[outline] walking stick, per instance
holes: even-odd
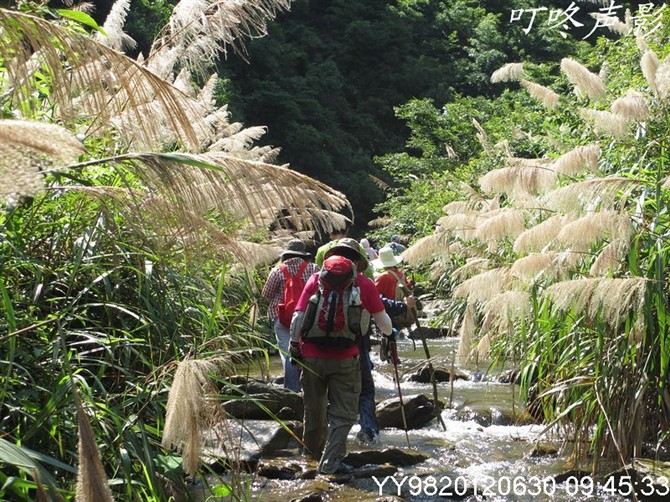
[[[399,376],[398,368],[399,358],[398,358],[396,341],[394,337],[390,337],[388,341],[389,354],[395,373],[395,379],[397,384],[402,418],[408,448],[411,447],[408,434],[408,429],[405,411]]]
[[[412,307],[411,310],[412,317],[420,336],[423,347],[426,355],[430,378],[433,389],[433,399],[437,418],[445,431],[448,430],[445,423],[441,416],[440,410],[441,408],[439,403],[437,387],[435,377],[435,372],[433,367],[429,350],[423,331],[421,327],[416,307]],[[410,296],[412,293],[402,279],[397,282],[402,289],[404,296]]]

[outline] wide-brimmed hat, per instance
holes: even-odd
[[[361,253],[361,249],[359,243],[355,239],[349,238],[342,238],[333,246],[325,252],[324,258],[334,255],[342,254],[341,255],[349,258],[349,257],[353,258],[351,251],[354,251],[357,256],[358,257],[354,259],[360,259],[367,260],[366,256]]]
[[[280,257],[283,258],[287,256],[298,256],[303,257],[310,256],[310,253],[307,252],[305,243],[298,239],[293,239],[288,242],[285,249],[281,252]]]
[[[379,249],[378,253],[379,259],[372,261],[374,268],[385,268],[394,267],[401,263],[404,257],[394,255],[392,248],[386,246]]]

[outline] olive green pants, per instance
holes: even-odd
[[[346,455],[346,445],[348,433],[357,420],[359,396],[361,389],[361,373],[359,356],[345,359],[305,358],[301,379],[304,396],[304,424],[303,440],[309,452],[314,459],[320,459],[318,469],[319,473],[334,473],[339,467],[341,461]]]

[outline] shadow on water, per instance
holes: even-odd
[[[317,479],[284,480],[268,479],[258,476],[250,482],[248,497],[252,500],[287,502],[291,500],[406,500],[417,501],[448,500],[540,501],[545,500],[568,501],[614,501],[627,500],[619,492],[597,484],[589,477],[579,479],[573,478],[571,483],[557,481],[570,475],[565,458],[559,454],[557,438],[542,436],[543,426],[517,420],[522,409],[516,384],[498,382],[496,375],[486,374],[486,368],[461,367],[462,372],[471,376],[466,379],[438,383],[438,396],[446,405],[442,413],[446,431],[435,418],[423,428],[408,431],[410,448],[429,456],[428,460],[409,467],[402,467],[392,476],[385,475],[355,479],[343,484],[331,483]],[[404,380],[426,361],[420,341],[414,346],[410,339],[400,339],[398,345],[403,397],[405,401],[421,393],[432,398],[432,384]],[[379,360],[378,347],[373,347],[372,355],[377,402],[398,396],[392,365]],[[354,439],[359,429],[357,424],[351,430],[348,445],[349,453],[371,449],[408,448],[404,430],[389,428],[381,430],[379,445],[364,448]],[[456,338],[428,339],[434,366],[450,367],[458,342]],[[278,377],[282,370],[275,355],[271,373]],[[298,456],[280,460],[284,462],[307,462]]]

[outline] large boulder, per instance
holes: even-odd
[[[431,383],[431,379],[430,368],[426,362],[419,370],[412,374],[406,376],[404,380],[409,381],[423,383]],[[449,382],[451,379],[452,372],[450,368],[438,366],[433,368],[436,382]],[[467,373],[455,367],[453,370],[454,381],[459,380],[468,380],[471,376]]]
[[[224,395],[223,406],[229,416],[241,419],[260,420],[271,420],[275,417],[284,420],[303,420],[303,412],[304,408],[302,395],[285,388],[253,379],[234,378],[221,390]]]
[[[425,395],[422,394],[410,397],[405,396],[404,401],[405,416],[408,430],[420,429],[429,423],[440,413],[444,406],[442,402],[438,402],[438,408],[436,409],[435,403]],[[377,421],[380,428],[391,428],[404,429],[401,406],[399,398],[390,398],[379,403],[376,408]]]

